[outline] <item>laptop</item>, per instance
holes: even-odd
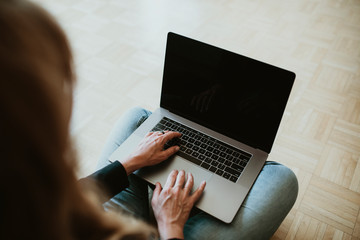
[[[197,188],[204,179],[207,184],[205,190],[196,207],[224,222],[231,223],[260,172],[271,150],[295,77],[293,72],[192,39],[170,32],[167,37],[167,41],[161,94],[160,107],[110,156],[110,161],[120,160],[130,154],[136,147],[142,138],[150,131],[157,131],[170,130],[182,133],[181,138],[166,143],[165,148],[175,144],[180,145],[180,150],[173,156],[158,165],[144,168],[134,172],[140,177],[152,184],[159,182],[164,185],[169,174],[173,169],[184,170],[193,174],[195,183],[193,190]]]

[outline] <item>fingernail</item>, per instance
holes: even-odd
[[[178,146],[176,146],[175,149],[177,151],[181,148]]]

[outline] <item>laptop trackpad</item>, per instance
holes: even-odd
[[[213,174],[192,163],[186,160],[179,156],[175,155],[169,159],[155,166],[149,167],[139,170],[136,174],[153,184],[160,182],[162,186],[164,186],[169,175],[171,171],[175,169],[179,171],[183,170],[187,173],[191,173],[194,178],[194,185],[193,190],[196,190],[202,181],[204,180],[208,182],[212,175]]]

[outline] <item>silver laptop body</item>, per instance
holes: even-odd
[[[216,160],[213,152],[211,157],[208,149],[214,149],[206,145],[205,150],[190,151],[186,146],[195,146],[188,142],[184,143],[184,153],[175,155],[158,165],[138,170],[136,174],[152,184],[159,182],[164,185],[169,174],[173,169],[184,170],[193,174],[195,183],[193,189],[197,188],[202,181],[206,180],[207,185],[201,199],[197,202],[196,207],[226,223],[231,223],[265,163],[275,138],[295,77],[294,73],[185,37],[169,32],[165,61],[163,83],[160,107],[111,155],[110,161],[120,160],[133,152],[140,141],[146,134],[154,129],[164,118],[182,124],[182,129],[193,129],[200,133],[204,138],[199,139],[200,144],[214,141],[224,144],[230,148]],[[228,158],[233,160],[234,149],[238,149],[250,159],[242,166],[238,163],[230,163]],[[224,87],[228,82],[237,82],[228,88]],[[194,81],[203,81],[199,86],[195,87]],[[187,152],[192,156],[192,160],[186,159]],[[188,84],[188,87],[184,86],[173,88],[182,84]],[[236,173],[237,168],[241,168],[240,174]],[[241,83],[248,80],[249,84]],[[224,170],[231,170],[229,174]],[[234,171],[236,176],[231,175]],[[265,86],[261,87],[263,81]]]

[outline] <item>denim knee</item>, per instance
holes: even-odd
[[[281,188],[283,193],[288,193],[283,197],[287,197],[289,205],[293,206],[296,200],[298,195],[298,191],[299,187],[297,178],[293,171],[284,165],[280,164],[277,164],[277,170],[282,177],[282,184]]]
[[[126,112],[125,114],[128,114],[132,116],[141,116],[138,120],[137,124],[135,125],[140,126],[152,113],[152,112],[143,108],[139,106],[135,106],[137,107],[133,107]]]

